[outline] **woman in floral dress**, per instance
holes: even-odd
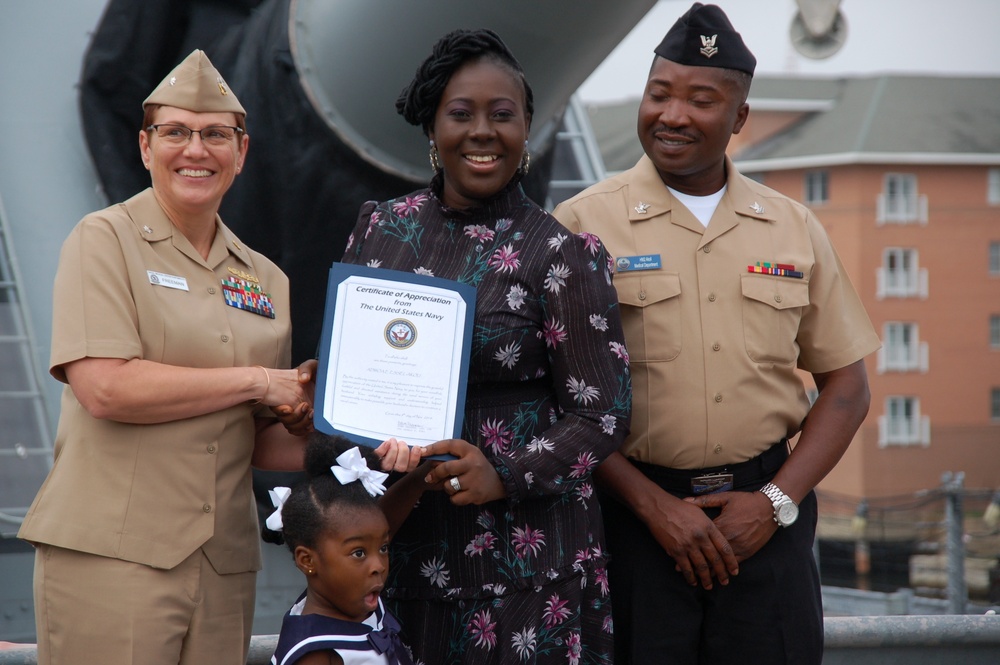
[[[392,541],[390,580],[385,595],[419,661],[431,665],[451,663],[611,663],[612,627],[602,520],[590,473],[626,438],[630,413],[630,377],[608,257],[596,236],[572,234],[525,195],[519,183],[531,160],[526,149],[533,97],[519,64],[496,34],[481,30],[453,32],[441,39],[397,101],[397,110],[412,124],[421,125],[431,141],[431,160],[436,172],[429,188],[386,202],[364,204],[343,261],[436,276],[475,286],[477,296],[463,439],[440,442],[424,450],[425,455],[448,452],[456,459],[421,468],[398,481],[414,486],[420,501]]]

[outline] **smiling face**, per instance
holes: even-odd
[[[745,102],[745,92],[732,76],[721,68],[681,65],[657,56],[652,66],[639,110],[637,128],[640,140],[645,152],[653,162],[665,184],[687,194],[699,196],[710,195],[720,190],[725,182],[724,156],[731,136],[742,130],[750,108]]]
[[[315,550],[299,545],[295,551],[296,565],[307,575],[308,587],[304,613],[313,613],[354,622],[363,621],[375,610],[388,572],[389,527],[383,512],[377,507],[346,507],[342,504],[336,504],[329,509],[328,529],[318,538]]]
[[[196,133],[185,145],[174,145],[164,142],[155,133],[142,130],[139,136],[141,156],[150,172],[153,189],[164,210],[176,221],[187,216],[214,214],[243,164],[249,140],[246,134],[238,134],[229,144],[218,146],[206,145]],[[232,113],[196,113],[173,107],[163,106],[155,110],[151,124],[178,124],[196,130],[211,126],[236,126],[236,115]]]
[[[443,200],[451,208],[465,208],[487,199],[502,190],[515,174],[522,158],[530,124],[525,108],[524,86],[508,67],[488,59],[481,59],[462,66],[451,77],[441,97],[429,135],[437,147],[443,172],[444,183]]]

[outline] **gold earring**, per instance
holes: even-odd
[[[435,173],[441,170],[441,167],[439,161],[439,154],[436,146],[434,141],[430,139],[429,146],[430,146],[429,153],[429,160],[433,170]]]

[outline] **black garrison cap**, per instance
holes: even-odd
[[[697,2],[675,22],[654,52],[661,57],[683,65],[715,67],[738,70],[753,75],[757,60],[746,46],[722,9],[715,5],[706,5]]]

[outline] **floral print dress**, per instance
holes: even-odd
[[[452,663],[611,663],[612,627],[602,520],[591,477],[592,470],[620,445],[628,432],[631,393],[629,367],[608,258],[597,236],[572,234],[526,196],[517,181],[479,208],[461,211],[445,208],[436,194],[441,182],[437,177],[430,188],[392,201],[363,205],[343,262],[433,275],[472,285],[477,293],[463,438],[480,448],[496,469],[506,489],[507,499],[479,506],[454,507],[444,492],[427,491],[392,541],[390,574],[385,596],[417,658],[428,665]]]

